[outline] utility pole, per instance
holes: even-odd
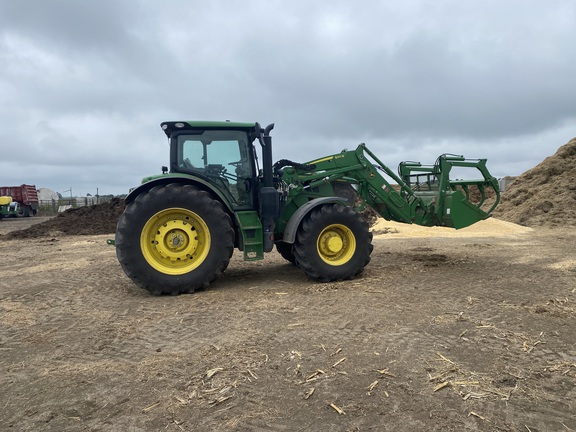
[[[71,187],[67,190],[63,191],[63,193],[68,192],[70,192],[70,205],[72,205],[72,189]]]

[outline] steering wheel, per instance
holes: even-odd
[[[185,158],[183,161],[183,163],[184,167],[190,169],[195,168],[189,159],[190,158]]]
[[[226,168],[222,165],[218,164],[210,164],[205,167],[205,171],[207,175],[218,176],[223,177],[226,172],[227,172]]]

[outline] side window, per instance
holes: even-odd
[[[253,200],[252,194],[253,190],[252,178],[253,164],[249,156],[247,133],[235,131],[206,131],[200,135],[178,135],[178,166],[185,171],[198,174],[206,178],[217,188],[223,191],[228,197],[235,208],[251,208]]]
[[[203,144],[199,141],[186,140],[183,145],[182,150],[182,162],[179,166],[186,168],[190,168],[190,166],[197,168],[204,168],[203,155]]]

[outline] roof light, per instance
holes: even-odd
[[[179,128],[183,128],[185,126],[184,123],[178,122],[180,123],[175,123],[175,127]]]

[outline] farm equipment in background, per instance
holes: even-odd
[[[434,165],[427,166],[414,162],[401,162],[398,175],[380,161],[365,145],[304,163],[282,160],[272,163],[272,124],[263,129],[258,123],[182,121],[161,123],[170,144],[170,167],[162,167],[162,174],[147,177],[126,198],[126,209],[119,219],[115,239],[117,257],[126,275],[137,285],[155,294],[172,294],[189,293],[206,286],[225,271],[235,247],[243,252],[244,260],[260,260],[275,247],[283,257],[299,267],[311,278],[324,282],[349,279],[358,276],[369,262],[372,249],[372,233],[360,212],[369,206],[385,219],[428,226],[465,227],[489,217],[499,201],[498,181],[487,171],[485,159],[471,160],[456,155],[441,155]],[[477,177],[471,180],[450,180],[452,168],[475,170]],[[258,141],[262,150],[262,168],[260,168],[254,141]]]
[[[11,204],[4,206],[0,210],[5,217],[15,217],[19,216],[26,217],[32,216],[36,214],[39,208],[39,201],[37,191],[35,185],[22,185],[18,186],[0,186],[0,196],[11,197]]]
[[[14,206],[12,200],[13,199],[9,196],[0,196],[0,219],[1,219],[10,215]]]

